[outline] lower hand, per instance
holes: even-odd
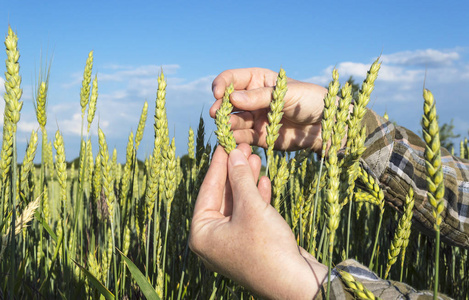
[[[281,216],[270,204],[270,181],[263,176],[256,187],[261,165],[260,157],[251,154],[250,146],[242,144],[228,156],[221,146],[216,149],[209,169],[200,190],[195,206],[190,235],[190,247],[202,260],[207,267],[232,279],[261,296],[271,299],[313,299],[327,274],[327,267],[321,264],[305,250],[297,245],[295,238],[289,226]]]

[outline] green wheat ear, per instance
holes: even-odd
[[[404,215],[400,218],[397,229],[395,233],[389,249],[388,250],[388,260],[387,264],[384,278],[387,278],[392,265],[396,262],[399,255],[402,251],[402,262],[404,261],[405,255],[405,250],[408,244],[409,239],[410,235],[412,218],[413,213],[412,210],[414,205],[413,190],[411,186],[406,197],[404,208]]]
[[[47,82],[42,81],[39,86],[38,89],[36,99],[36,115],[39,125],[43,131],[45,127],[47,122],[46,107],[47,91],[48,85],[47,87]]]
[[[275,87],[272,94],[272,100],[270,104],[270,111],[267,116],[269,123],[266,128],[267,133],[266,142],[268,148],[267,151],[267,168],[272,167],[272,163],[274,154],[273,151],[275,142],[279,135],[279,131],[282,125],[280,122],[283,116],[284,100],[287,90],[287,77],[284,69],[282,67],[278,74]],[[271,180],[273,179],[271,176]]]
[[[136,133],[135,140],[135,149],[138,150],[139,145],[143,137],[144,130],[146,122],[148,111],[148,103],[149,102],[145,101],[142,110]]]
[[[424,113],[422,121],[423,133],[424,139],[426,143],[425,154],[428,190],[427,196],[429,201],[434,208],[433,215],[435,218],[435,222],[434,226],[437,231],[442,221],[441,213],[444,208],[444,204],[442,200],[444,193],[443,172],[441,162],[440,142],[439,133],[439,129],[435,104],[433,96],[429,90],[425,89],[423,94],[425,102],[424,103]]]
[[[435,222],[434,226],[436,233],[435,262],[434,291],[434,299],[437,299],[438,292],[439,260],[440,236],[440,227],[442,220],[441,212],[444,210],[444,203],[443,199],[444,193],[443,170],[442,171],[440,144],[439,129],[435,104],[433,94],[425,88],[423,92],[424,102],[424,114],[422,120],[423,137],[426,143],[425,152],[424,151],[427,177],[427,198],[433,208],[433,217],[435,218]]]
[[[82,118],[83,118],[85,113],[86,107],[88,104],[90,96],[90,90],[91,76],[93,64],[93,51],[90,51],[87,58],[84,72],[83,76],[82,85],[80,93],[80,102],[82,114]]]
[[[96,75],[92,83],[91,95],[90,100],[88,104],[88,114],[87,119],[88,123],[87,128],[87,132],[89,133],[91,125],[93,121],[95,115],[97,103],[98,93],[98,80]]]
[[[363,285],[360,281],[355,280],[355,278],[350,274],[342,270],[339,271],[340,277],[345,285],[355,294],[358,299],[369,299],[371,300],[380,299],[380,298],[376,296],[364,286]]]
[[[236,143],[231,128],[231,124],[229,123],[230,115],[232,111],[233,107],[229,99],[231,94],[234,90],[233,83],[230,86],[226,88],[225,92],[220,108],[217,110],[216,115],[215,123],[218,129],[215,131],[219,144],[222,145],[225,150],[228,154],[234,149],[236,148]]]

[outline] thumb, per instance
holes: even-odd
[[[262,199],[257,188],[249,162],[243,152],[238,149],[233,149],[229,156],[228,169],[228,173],[233,196],[233,215],[236,215],[237,210],[241,207],[244,211],[247,206],[252,206],[256,199],[262,201]]]
[[[237,109],[248,111],[252,111],[269,107],[271,102],[273,87],[263,87],[258,89],[235,91],[230,95],[230,101]]]

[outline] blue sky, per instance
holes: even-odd
[[[175,135],[178,155],[187,152],[187,133],[189,126],[196,128],[201,111],[205,119],[208,137],[215,127],[207,112],[213,100],[210,90],[212,79],[225,69],[248,67],[263,67],[276,70],[283,66],[289,77],[325,85],[330,81],[332,67],[337,66],[343,80],[353,75],[360,83],[372,61],[382,53],[383,66],[369,105],[380,114],[387,111],[391,119],[415,131],[419,130],[419,122],[422,112],[422,88],[426,71],[426,86],[434,93],[441,122],[449,122],[453,118],[456,131],[463,137],[469,134],[469,100],[466,89],[469,85],[469,4],[465,1],[385,1],[329,2],[297,1],[156,1],[149,3],[142,1],[10,1],[1,5],[0,26],[6,34],[9,23],[19,36],[20,62],[25,102],[18,131],[19,157],[23,156],[25,144],[30,132],[38,127],[32,104],[33,89],[42,65],[52,59],[48,104],[48,129],[50,137],[59,127],[65,137],[67,160],[78,156],[80,114],[79,93],[84,65],[89,51],[94,50],[94,73],[98,75],[99,91],[97,118],[107,136],[109,147],[117,147],[120,162],[124,160],[125,146],[129,132],[136,129],[143,102],[147,99],[150,108],[144,140],[139,150],[141,158],[152,150],[154,101],[157,87],[156,79],[162,66],[168,80],[167,109],[171,136]],[[0,92],[3,92],[3,77],[0,76]]]

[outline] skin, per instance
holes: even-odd
[[[237,143],[245,143],[266,148],[266,127],[268,123],[267,114],[270,108],[271,97],[278,73],[267,69],[253,68],[248,69],[238,69],[225,71],[215,78],[212,85],[212,90],[216,100],[210,109],[210,117],[215,118],[216,111],[220,106],[225,89],[230,83],[234,83],[234,91],[229,98],[237,113],[232,115],[230,120]],[[324,105],[323,100],[327,92],[325,88],[314,84],[302,82],[288,78],[288,90],[285,96],[282,123],[275,148],[281,150],[296,150],[310,148],[317,152],[321,151],[322,144],[321,133],[321,122]]]
[[[216,149],[209,169],[202,185],[195,205],[190,234],[190,247],[202,260],[207,267],[236,281],[262,297],[270,299],[313,299],[327,275],[327,267],[320,263],[305,250],[297,245],[295,238],[289,226],[277,211],[270,205],[271,193],[271,184],[268,178],[264,176],[257,182],[261,166],[261,158],[252,154],[249,144],[265,147],[267,116],[273,87],[278,73],[266,69],[252,68],[224,71],[213,82],[212,88],[216,101],[210,109],[210,115],[214,118],[226,87],[233,81],[235,90],[230,99],[237,112],[230,119],[238,147],[228,155],[221,146]],[[328,91],[320,86],[288,79],[288,91],[285,98],[284,114],[278,140],[276,144],[277,149],[292,150],[310,148],[319,153],[322,145],[320,137],[320,123],[323,110],[323,98]]]

